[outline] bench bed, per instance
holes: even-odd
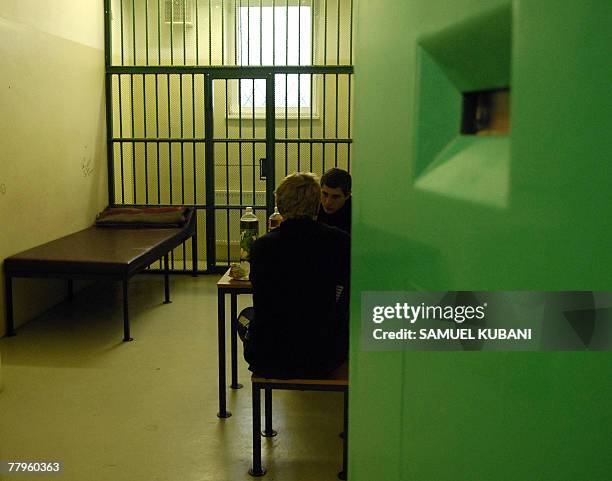
[[[4,264],[6,307],[7,335],[11,336],[15,335],[13,316],[12,279],[16,277],[43,278],[64,278],[69,280],[69,295],[72,295],[72,279],[87,279],[108,278],[123,282],[124,341],[131,341],[128,311],[128,283],[130,278],[141,272],[157,260],[164,258],[165,294],[165,301],[169,302],[168,253],[189,238],[194,237],[192,244],[193,256],[193,273],[197,274],[197,256],[195,234],[196,218],[195,209],[187,209],[185,225],[178,227],[109,227],[94,226],[22,252],[5,259]]]

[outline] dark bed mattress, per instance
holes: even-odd
[[[188,236],[185,228],[140,228],[134,229],[101,227],[93,226],[83,230],[22,252],[6,259],[5,266],[15,276],[32,273],[42,276],[46,275],[97,275],[122,277],[141,270],[184,241]]]
[[[154,262],[164,257],[166,261],[165,273],[166,291],[166,301],[169,301],[167,258],[168,253],[189,238],[195,235],[196,218],[194,209],[188,209],[185,216],[185,224],[180,227],[123,226],[119,227],[94,226],[27,250],[4,259],[4,269],[6,293],[6,311],[8,335],[14,335],[12,296],[12,277],[18,277],[84,279],[104,277],[123,281],[125,294],[129,278],[145,269]],[[127,311],[127,296],[124,295],[124,311],[125,331],[124,340],[132,340],[129,336],[129,323]],[[196,250],[196,241],[192,245],[194,259],[197,259]]]

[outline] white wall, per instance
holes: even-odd
[[[0,7],[0,118],[0,220],[3,226],[0,241],[0,259],[87,227],[107,202],[105,127],[103,5],[100,0],[74,1],[1,0]],[[30,280],[18,279],[14,283],[15,317],[17,327],[60,300],[64,294],[64,283],[56,280]],[[3,320],[5,308],[3,278],[0,293],[0,306]],[[5,332],[4,322],[0,322],[0,336]]]

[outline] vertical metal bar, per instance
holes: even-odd
[[[315,2],[311,0],[311,65],[315,65],[315,41],[314,37],[315,33],[314,27],[315,23]]]
[[[147,67],[149,64],[149,38],[148,17],[148,0],[145,0],[145,43],[146,41],[145,48],[145,60]]]
[[[311,65],[315,65],[315,39],[314,41],[315,32],[314,28],[315,22],[315,2],[311,0]],[[311,101],[310,114],[310,138],[313,139],[313,112],[315,107],[313,102],[314,98],[313,94],[314,86],[314,77],[312,73],[310,75],[310,97]],[[309,145],[310,153],[310,171],[313,172],[313,144],[311,141]]]
[[[169,163],[169,203],[172,204],[173,202],[173,184],[172,161],[172,142],[170,139],[172,138],[171,121],[171,103],[170,98],[171,94],[170,81],[170,74],[167,74],[167,103],[168,125],[168,135],[169,139],[168,143]]]
[[[326,80],[326,75],[324,72],[323,77],[323,91],[322,110],[323,108],[322,117],[322,128],[323,130],[322,135],[323,139],[326,139]],[[322,142],[322,173],[326,172],[325,171],[326,151],[326,144]]]
[[[247,0],[247,33],[247,65],[251,66],[250,47],[250,36],[251,32],[250,15],[250,0]]]
[[[297,47],[298,61],[298,65],[301,65],[301,0],[298,0],[298,40]],[[298,80],[299,82],[299,78],[298,76]],[[299,83],[298,81],[298,85],[299,87]],[[299,97],[298,95],[298,99],[299,101]],[[299,106],[299,102],[298,100],[298,104]]]
[[[181,204],[185,206],[185,173],[184,156],[185,142],[181,142]],[[180,90],[180,123],[181,139],[184,139],[184,116],[183,93],[183,74],[179,75],[180,82],[179,86]],[[186,270],[186,247],[185,242],[182,242],[182,248],[183,270]]]
[[[135,140],[134,142],[135,134],[135,126],[134,103],[134,75],[133,72],[130,76],[130,96],[131,118],[132,156],[132,167],[133,199],[133,203],[137,204],[137,182],[136,163]]]
[[[112,139],[114,134],[113,129],[113,117],[112,74],[108,73],[112,62],[112,46],[111,7],[110,0],[105,0],[104,6],[105,10],[105,70],[106,122],[107,148],[108,202],[110,206],[115,204],[114,145]]]
[[[196,55],[195,64],[199,66],[199,9],[198,0],[195,0],[195,49]]]
[[[197,244],[198,232],[197,213],[197,209],[194,204],[193,210],[194,209],[193,213],[194,217],[193,221],[194,223],[194,231],[193,235],[191,239],[192,255],[192,276],[197,278],[198,272],[198,253]]]
[[[124,63],[124,28],[123,23],[124,25],[123,16],[123,0],[120,0],[120,23],[121,45],[121,64],[123,67]]]
[[[337,55],[336,64],[340,66],[340,42],[341,36],[340,38],[341,20],[341,11],[340,4],[341,6],[340,0],[336,0],[337,2]]]
[[[230,182],[229,159],[229,142],[225,141],[225,156],[226,178],[226,203],[229,203],[229,186]],[[229,139],[229,126],[228,103],[228,79],[225,79],[225,138]],[[231,260],[230,257],[231,253],[230,248],[230,239],[231,235],[230,228],[230,210],[226,208],[226,223],[227,245],[227,261],[229,266]]]
[[[339,98],[338,100],[339,95],[338,88],[338,75],[336,72],[335,77],[335,138],[338,139],[338,104]],[[338,143],[334,143],[335,153],[335,162],[334,164],[336,168],[338,165]]]
[[[197,174],[196,151],[196,144],[195,139],[192,144],[193,178],[193,201],[194,209],[197,202]],[[191,91],[192,99],[192,136],[194,140],[196,137],[196,125],[195,102],[195,76],[192,72],[192,93]]]
[[[209,38],[209,65],[212,65],[212,17],[211,0],[209,0],[208,3],[208,7]]]
[[[149,192],[148,179],[149,175],[148,166],[148,143],[146,140],[148,134],[147,131],[147,112],[146,91],[146,87],[145,74],[142,75],[143,89],[143,108],[144,130],[144,135],[145,139],[144,146],[144,156],[145,178],[145,203],[148,204],[149,202]]]
[[[340,63],[340,35],[341,17],[340,0],[336,0],[337,2],[337,48],[336,55],[337,53],[336,64],[339,65]],[[335,77],[335,138],[338,138],[338,100],[339,95],[338,86],[338,75],[336,72]],[[334,145],[335,154],[334,161],[334,166],[337,167],[338,165],[338,145],[336,142]]]
[[[238,143],[239,151],[239,197],[241,206],[243,202],[243,180],[242,157],[242,143]],[[239,132],[237,137],[242,138],[242,102],[241,91],[242,79],[238,79],[238,108],[239,112],[238,127]],[[242,215],[242,212],[239,213]]]
[[[184,124],[183,95],[183,74],[179,74],[179,83],[180,115],[180,134],[182,140],[184,137]],[[180,142],[181,148],[181,203],[185,205],[185,183],[184,160],[184,148],[185,142]]]
[[[221,65],[225,65],[226,62],[225,57],[225,48],[224,50],[225,43],[224,14],[225,9],[224,4],[224,0],[222,0],[221,3],[221,54],[222,52],[221,59]]]
[[[349,29],[350,27],[349,36],[349,64],[352,65],[353,63],[353,45],[352,47],[353,39],[353,0],[350,0],[350,24]]]
[[[170,1],[171,8],[170,23],[170,51],[171,65],[175,64],[174,63],[173,44],[173,37],[174,15],[174,8],[173,1]]]
[[[262,0],[259,1],[260,17],[259,34],[260,46],[259,57],[260,61],[259,64],[263,66],[263,17]]]
[[[186,65],[186,0],[182,0],[183,12],[182,18],[183,22],[183,65]]]
[[[236,46],[234,49],[234,64],[238,66],[238,52],[240,48],[240,63],[242,64],[243,55],[242,52],[242,47],[241,36],[239,36],[239,32],[241,35],[241,28],[242,26],[241,21],[242,9],[241,11],[242,4],[242,0],[240,0],[240,7],[235,3],[235,10],[237,14],[234,15],[235,22],[239,23],[238,24],[235,29],[235,34],[236,32],[235,38]],[[240,104],[240,95],[238,104]]]
[[[157,17],[158,23],[157,21],[158,53],[158,65],[161,65],[161,13],[160,0],[157,0]],[[156,75],[156,83],[157,81],[157,73]]]
[[[161,183],[160,160],[160,154],[159,131],[159,94],[158,75],[156,72],[155,77],[155,98],[156,132],[156,138],[158,139],[156,143],[156,152],[157,174],[157,203],[160,204],[161,202]]]
[[[123,149],[124,145],[122,140],[120,142],[120,151],[121,181],[121,203],[124,204],[125,194],[124,169],[124,160]],[[119,136],[123,140],[123,126],[122,115],[123,111],[122,107],[121,74],[118,74],[118,85],[119,107]]]
[[[136,54],[136,22],[135,17],[136,19],[135,10],[135,0],[132,0],[132,30],[133,52],[133,65],[137,65]]]
[[[214,167],[214,149],[213,138],[214,134],[213,125],[213,106],[212,99],[213,87],[211,75],[208,72],[205,76],[205,127],[206,185],[206,221],[207,269],[210,273],[214,268],[216,264],[216,253],[215,236],[216,232],[215,225],[215,215],[214,180],[215,176]]]
[[[275,74],[269,73],[266,83],[266,161],[267,165],[266,188],[266,196],[267,216],[270,216],[274,210],[274,192],[276,184],[275,179]]]
[[[348,124],[347,131],[348,129],[347,136],[350,140],[351,136],[351,86],[352,74],[347,74],[348,84],[348,109],[347,122]],[[349,142],[347,145],[347,169],[350,173],[351,151],[351,145]]]
[[[328,34],[328,0],[325,0],[324,5],[324,56],[323,60],[324,60],[323,64],[327,66],[327,44],[328,38],[327,40]]]
[[[285,53],[285,65],[288,65],[288,55],[289,33],[288,31],[289,27],[289,0],[286,0],[286,4],[285,33],[286,36],[285,41],[286,52]],[[289,108],[288,103],[288,75],[289,74],[285,73],[285,139],[288,139],[288,112]],[[288,175],[288,142],[285,142],[284,149],[285,147],[285,175]]]
[[[313,102],[314,76],[311,72],[310,77],[310,97],[311,101],[310,114],[310,139],[314,138],[313,137],[313,118],[314,104]],[[310,171],[313,172],[313,143],[311,142],[309,143],[310,157]]]
[[[256,169],[255,142],[252,142],[251,147],[252,145],[252,203],[254,207],[256,204],[256,186],[255,173]],[[252,137],[254,140],[256,135],[255,126],[255,79],[252,79]]]
[[[301,143],[298,141],[301,137],[301,131],[300,133],[301,125],[301,74],[298,74],[297,99],[297,133],[298,143],[296,144],[297,148],[297,170],[301,171],[300,155],[301,153]],[[301,0],[298,0],[298,65],[301,65]]]
[[[273,35],[272,42],[272,54],[273,58],[272,65],[276,65],[276,52],[275,48],[276,42],[276,30],[275,25],[276,9],[275,0],[272,0],[272,37]]]

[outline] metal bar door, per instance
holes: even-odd
[[[220,271],[239,257],[239,220],[246,206],[252,206],[260,221],[260,233],[265,231],[267,217],[273,212],[275,180],[274,74],[262,72],[258,77],[253,71],[236,70],[230,73],[223,71],[207,73],[205,82],[206,168],[206,213],[207,239],[206,244],[207,272]]]

